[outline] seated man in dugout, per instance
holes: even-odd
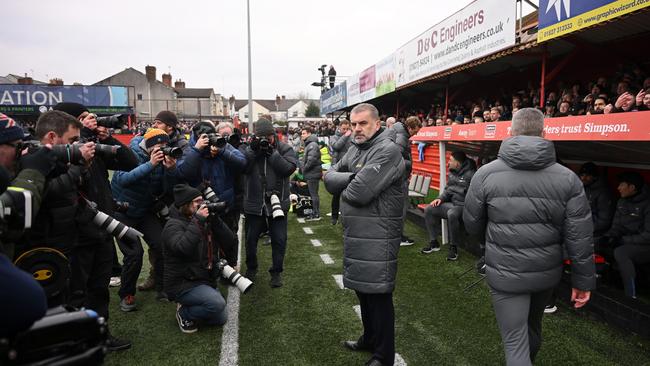
[[[625,172],[618,176],[619,184],[617,188],[621,196],[617,204],[612,225],[603,237],[599,239],[597,244],[614,248],[614,257],[621,273],[626,296],[636,298],[637,294],[635,281],[636,277],[636,265],[650,263],[650,195],[642,176],[636,172]]]
[[[460,222],[462,217],[466,193],[469,187],[472,177],[476,171],[476,165],[474,161],[467,157],[465,153],[461,151],[457,151],[452,153],[448,163],[449,171],[447,183],[442,193],[425,208],[425,220],[430,240],[429,245],[421,250],[421,253],[428,254],[440,250],[440,245],[436,239],[442,234],[441,219],[447,219],[449,230],[449,243],[450,245],[447,260],[454,261],[458,259],[458,253],[457,249],[460,232]]]

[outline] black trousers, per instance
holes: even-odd
[[[144,239],[148,244],[150,249],[156,253],[158,259],[155,263],[155,269],[154,267],[156,290],[159,292],[163,290],[164,263],[162,251],[162,240],[161,236],[163,228],[158,217],[151,212],[141,218],[132,218],[120,213],[116,213],[115,218],[125,224],[134,228],[144,234]],[[123,298],[128,295],[135,295],[136,291],[136,284],[142,268],[144,251],[141,242],[127,242],[123,240],[118,240],[118,245],[124,256],[123,261],[123,269],[121,279],[121,286],[118,292],[120,297]]]
[[[360,344],[370,347],[373,351],[373,358],[380,360],[385,365],[393,365],[395,356],[395,329],[394,325],[395,321],[394,308],[392,298],[392,293],[378,294],[368,294],[355,291],[360,303],[362,320],[364,332],[359,341]]]
[[[69,300],[70,304],[76,307],[85,307],[93,310],[108,321],[109,311],[109,286],[113,261],[113,254],[114,248],[113,237],[92,244],[75,247],[72,252],[70,263],[71,270],[70,291],[70,296]]]
[[[331,207],[332,217],[338,219],[339,215],[340,207],[340,194],[333,194],[332,196]]]
[[[114,243],[111,244],[112,250],[112,257],[113,255],[112,264],[111,277],[120,277],[122,272],[122,266],[119,261],[117,254],[117,250]]]
[[[274,219],[270,217],[248,214],[246,214],[246,261],[247,269],[253,270],[257,270],[258,266],[257,253],[257,248],[259,236],[268,228],[271,239],[272,253],[272,266],[268,272],[275,272],[279,273],[283,271],[283,263],[285,255],[287,242],[287,220],[286,216]]]

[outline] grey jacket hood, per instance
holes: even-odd
[[[540,137],[530,136],[514,136],[503,141],[498,154],[498,158],[502,159],[509,167],[519,170],[540,170],[550,166],[556,162],[556,156],[553,142]]]
[[[315,134],[311,134],[306,140],[305,138],[304,144],[305,146],[309,144],[310,143],[314,142],[314,143],[318,144],[318,139],[316,135]]]

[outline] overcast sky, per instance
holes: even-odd
[[[181,78],[189,88],[211,87],[225,96],[235,95],[239,99],[247,98],[246,0],[146,0],[64,0],[54,1],[22,0],[2,0],[3,24],[0,39],[0,75],[26,73],[38,80],[59,77],[67,84],[75,83],[92,84],[129,67],[142,71],[146,65],[156,66],[158,81],[164,72],[171,71],[173,80]],[[471,0],[405,0],[333,0],[323,1],[301,0],[251,0],[253,98],[274,98],[276,94],[292,96],[307,91],[313,99],[321,94],[311,83],[319,80],[318,65],[333,64],[339,75],[346,76],[359,72],[387,56],[409,40],[468,4]]]

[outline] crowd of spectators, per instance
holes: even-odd
[[[522,108],[529,107],[539,108],[547,118],[583,115],[602,114],[650,110],[650,73],[638,66],[623,67],[609,77],[601,76],[587,82],[576,81],[572,83],[560,82],[545,89],[544,108],[540,108],[540,89],[529,83],[526,88],[504,92],[495,97],[480,97],[449,106],[447,115],[445,115],[444,99],[432,104],[429,109],[413,109],[399,115],[417,115],[425,126],[434,126],[502,121],[511,120],[513,113]]]

